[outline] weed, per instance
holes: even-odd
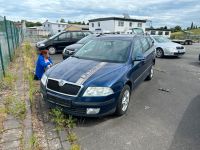
[[[3,130],[3,122],[6,117],[7,113],[6,115],[6,111],[5,107],[1,106],[0,109],[0,134]]]
[[[80,145],[76,144],[72,144],[70,150],[81,150],[81,149]]]
[[[12,90],[14,87],[14,83],[17,79],[16,75],[14,75],[14,74],[10,72],[6,72],[5,76],[1,82],[0,80],[0,88],[1,90],[6,89]]]
[[[71,129],[75,127],[76,125],[76,119],[75,119],[71,116],[69,114],[69,116],[65,121],[68,128],[69,129]]]
[[[53,121],[56,125],[56,130],[58,131],[62,130],[65,126],[65,119],[64,114],[63,114],[61,109],[57,108],[55,108],[50,111],[50,115],[52,115],[52,120],[50,121]]]
[[[67,136],[67,141],[68,141],[72,144],[76,142],[78,139],[75,133],[73,132],[69,132]]]
[[[15,99],[17,98],[12,95],[8,96],[7,96],[5,100],[6,110],[8,114],[11,114],[18,119],[24,120],[23,119],[25,118],[26,112],[26,105],[23,99]]]

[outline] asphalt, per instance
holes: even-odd
[[[79,142],[84,150],[200,150],[200,64],[198,60],[198,55],[200,52],[200,44],[195,44],[190,46],[186,46],[187,52],[184,56],[177,58],[169,57],[156,60],[154,78],[150,81],[145,81],[136,89],[132,93],[131,100],[127,114],[121,117],[117,117],[113,115],[101,118],[78,118],[78,124],[75,130],[79,138]],[[56,63],[62,60],[61,54],[51,56]]]

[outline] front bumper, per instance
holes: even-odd
[[[41,86],[41,91],[43,99],[48,103],[51,108],[55,108],[56,107],[60,108],[66,113],[75,116],[94,117],[98,117],[103,116],[114,113],[116,108],[118,98],[120,94],[120,92],[115,93],[112,95],[104,97],[80,97],[82,96],[74,97],[68,96],[60,94],[50,91],[46,90],[46,89],[42,84]],[[87,108],[100,108],[100,112],[97,114],[87,114]]]
[[[179,51],[165,51],[164,54],[166,56],[180,56],[185,54],[185,50],[181,50]]]

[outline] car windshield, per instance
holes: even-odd
[[[121,40],[103,40],[95,39],[90,41],[79,50],[74,56],[79,58],[86,59],[98,60],[99,61],[112,62],[123,63],[127,61],[129,54],[131,45],[131,41]]]
[[[153,37],[158,43],[162,43],[171,42],[170,40],[165,37],[161,36],[153,36]]]
[[[50,37],[49,38],[49,39],[53,39],[62,33],[58,33]]]
[[[94,36],[95,35],[89,35],[85,37],[78,41],[77,43],[82,44],[84,44],[90,41]]]

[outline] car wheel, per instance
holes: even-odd
[[[130,88],[128,85],[125,85],[120,94],[117,105],[115,114],[119,116],[124,115],[128,109],[130,98],[131,95]]]
[[[56,53],[56,51],[55,47],[52,46],[48,48],[49,54],[52,55]]]
[[[162,49],[161,48],[157,48],[159,49],[156,49],[156,57],[161,58],[164,56],[164,53]]]
[[[154,74],[154,71],[152,66],[149,74],[145,80],[149,81],[150,80],[153,78]]]

